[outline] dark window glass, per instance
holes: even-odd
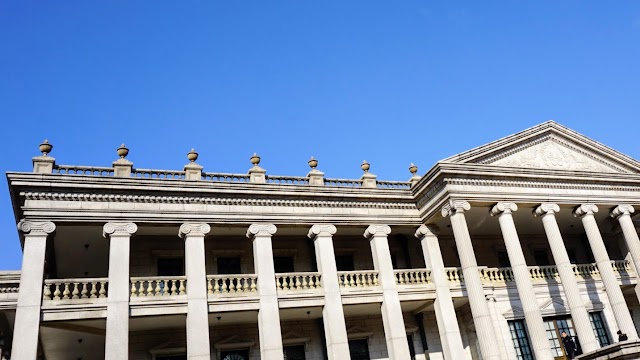
[[[222,351],[221,354],[221,360],[248,360],[249,358],[249,351],[247,350],[236,350],[232,351]]]
[[[407,335],[408,346],[409,346],[411,360],[415,360],[415,354],[416,356],[413,340],[412,335]]]
[[[591,322],[592,327],[598,340],[601,347],[612,344],[605,327],[601,312],[596,312],[594,313],[590,313],[589,315]]]
[[[499,267],[511,267],[511,266],[507,251],[498,251],[497,253],[498,257]]]
[[[274,268],[276,273],[287,273],[294,272],[294,258],[290,256],[278,256],[274,257]]]
[[[240,257],[217,257],[217,268],[218,274],[241,274],[241,264]]]
[[[349,340],[349,347],[351,360],[370,360],[368,345],[367,339],[359,339],[357,340]]]
[[[351,255],[336,255],[336,260],[337,270],[340,271],[354,271],[354,263],[353,256]]]
[[[523,320],[515,320],[513,321],[508,321],[511,336],[513,345],[516,351],[516,355],[518,360],[534,360],[530,346],[529,340],[525,329],[525,325]]]
[[[305,354],[304,345],[297,345],[295,346],[285,346],[284,349],[284,360],[305,360]]]
[[[546,266],[550,265],[548,255],[546,250],[535,250],[534,253],[534,258],[537,266]]]
[[[157,258],[157,276],[184,276],[184,258]]]

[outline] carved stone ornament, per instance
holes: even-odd
[[[248,238],[259,237],[270,237],[277,232],[277,227],[273,224],[252,224],[248,229],[246,235]]]
[[[37,221],[21,220],[18,224],[18,229],[25,234],[45,236],[54,232],[56,228],[55,223],[48,221]]]
[[[450,199],[443,207],[441,211],[442,216],[445,217],[450,216],[458,212],[462,213],[466,211],[470,210],[470,206],[469,202],[462,200],[456,200]]]
[[[364,233],[364,237],[368,239],[375,236],[386,236],[390,234],[391,232],[391,228],[387,225],[381,225],[377,224],[375,225],[371,225],[366,229]]]
[[[581,217],[587,215],[592,215],[598,212],[598,207],[594,204],[582,204],[575,209],[573,213],[575,217]]]
[[[503,214],[509,214],[513,212],[517,211],[518,208],[516,204],[511,202],[499,202],[490,211],[492,216],[495,216]]]
[[[136,232],[138,228],[136,224],[131,222],[109,222],[103,226],[103,237],[108,238],[114,236],[130,236]]]
[[[626,204],[625,204],[617,206],[610,211],[610,216],[614,218],[617,218],[624,215],[629,215],[635,212],[634,206]]]
[[[319,236],[331,237],[335,234],[337,230],[335,226],[331,224],[316,224],[311,227],[308,233],[308,237],[312,239]]]
[[[179,236],[183,239],[188,236],[204,236],[209,233],[211,229],[210,225],[203,223],[185,223],[180,226],[179,231]]]
[[[414,235],[416,238],[420,239],[426,236],[431,236],[435,237],[439,234],[440,230],[438,226],[433,224],[429,224],[427,225],[421,225],[416,231]]]
[[[554,203],[543,203],[534,209],[533,213],[535,216],[552,215],[560,211],[560,206]]]

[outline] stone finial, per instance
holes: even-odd
[[[308,164],[312,170],[315,170],[318,165],[318,160],[311,156],[310,161],[309,159]]]
[[[204,236],[211,231],[211,225],[204,223],[185,223],[180,226],[178,233],[179,237],[184,239],[188,236]]]
[[[421,176],[417,175],[418,167],[413,163],[411,163],[409,167],[409,170],[412,175],[413,176],[409,179],[409,183],[410,181],[412,187],[416,184],[418,183],[421,178]]]
[[[138,228],[136,224],[131,222],[109,222],[103,226],[103,237],[108,238],[116,236],[130,236],[137,232]]]
[[[277,227],[273,224],[252,224],[248,229],[246,235],[248,238],[261,237],[270,237],[277,232]]]
[[[48,156],[48,154],[52,151],[53,145],[49,143],[47,139],[46,139],[39,145],[39,149],[43,156]]]
[[[187,154],[187,157],[190,162],[193,163],[198,159],[198,154],[193,147]]]
[[[202,180],[202,173],[203,167],[195,162],[198,158],[198,154],[193,147],[187,154],[187,156],[189,163],[184,166],[185,176],[185,180]]]
[[[411,163],[409,167],[409,172],[413,175],[411,176],[415,176],[418,170],[418,167],[413,163]]]
[[[432,236],[436,237],[439,235],[440,231],[439,227],[437,225],[433,224],[429,224],[425,225],[421,225],[416,231],[414,235],[416,238],[420,239],[426,236]]]
[[[251,169],[250,169],[248,173],[250,176],[250,183],[266,183],[266,170],[260,167],[259,166],[261,159],[255,152],[250,159],[250,160],[253,165]]]
[[[365,160],[364,159],[361,165],[361,169],[366,173],[368,173],[368,172],[370,168],[370,164]]]
[[[575,217],[581,217],[587,215],[592,215],[598,212],[598,208],[595,204],[591,204],[587,203],[579,206],[575,209],[573,213]]]
[[[451,199],[442,207],[441,212],[442,216],[445,217],[450,216],[456,213],[462,213],[466,211],[470,210],[470,206],[469,202],[462,200],[457,200]]]
[[[308,163],[311,168],[310,172],[306,175],[309,179],[309,185],[314,186],[323,186],[324,184],[324,173],[316,169],[316,168],[318,164],[318,160],[311,156],[310,161],[309,159]]]
[[[23,219],[17,224],[19,231],[25,234],[40,236],[45,236],[54,232],[57,226],[52,222],[48,221],[32,221]]]
[[[251,156],[250,161],[253,165],[254,166],[258,166],[260,164],[261,158],[261,157],[257,155],[257,153],[253,152],[255,153]]]
[[[534,216],[552,215],[560,211],[560,208],[558,204],[552,203],[543,203],[536,207],[533,212]]]
[[[621,216],[625,215],[629,215],[635,212],[634,206],[626,204],[621,205],[617,206],[610,211],[610,216],[613,218],[618,218]]]
[[[39,146],[39,150],[43,155],[33,157],[32,160],[34,173],[52,173],[55,165],[55,158],[48,156],[54,146],[45,139]]]
[[[500,202],[493,206],[493,207],[490,212],[492,216],[495,216],[503,214],[509,214],[513,212],[517,211],[518,208],[516,204],[511,202]]]
[[[391,233],[391,229],[388,225],[374,224],[375,225],[370,225],[365,231],[363,235],[364,235],[364,237],[368,239],[375,236],[386,236],[390,234]]]
[[[129,152],[129,150],[125,145],[123,142],[120,147],[117,150],[117,154],[120,158],[125,159]]]
[[[312,239],[313,239],[319,236],[331,237],[335,234],[337,230],[335,226],[331,224],[316,224],[311,227],[308,233],[308,237]]]
[[[364,173],[361,178],[362,182],[362,186],[366,188],[377,188],[377,176],[371,173],[369,173],[370,165],[365,159],[361,165],[361,169],[365,172]]]

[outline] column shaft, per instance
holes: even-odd
[[[128,359],[129,331],[129,318],[130,282],[129,274],[130,264],[130,236],[137,231],[137,226],[132,223],[107,223],[103,228],[103,236],[109,239],[109,264],[108,277],[109,291],[107,299],[107,312],[105,346],[105,360],[117,360]]]
[[[622,230],[627,248],[631,256],[636,271],[640,271],[640,240],[634,224],[630,214],[634,212],[634,208],[630,205],[621,205],[611,210],[611,216],[618,219],[620,226]]]
[[[516,204],[512,203],[499,203],[492,209],[491,214],[499,216],[499,222],[515,281],[524,314],[526,325],[531,342],[535,358],[539,360],[548,359],[552,360],[553,358],[547,337],[546,332],[528,268],[524,256],[513,218],[512,212],[517,210]]]
[[[374,267],[379,273],[379,281],[383,294],[383,300],[381,306],[382,317],[389,358],[396,360],[410,360],[410,355],[401,306],[396,287],[396,280],[392,263],[387,237],[391,230],[387,225],[371,225],[366,230],[364,236],[370,239],[370,243],[374,265]]]
[[[592,204],[583,204],[574,211],[575,215],[581,218],[593,254],[613,312],[619,329],[628,335],[629,340],[637,339],[638,335],[636,330],[623,294],[615,274],[596,221],[593,214],[598,211],[597,207]]]
[[[535,214],[542,217],[542,222],[557,269],[563,289],[579,341],[584,352],[594,351],[600,347],[593,331],[590,320],[575,277],[572,265],[570,261],[554,214],[560,210],[558,204],[544,203],[535,209]]]
[[[322,275],[321,280],[322,287],[324,291],[324,297],[323,320],[328,360],[341,360],[350,359],[348,339],[337,272],[337,268],[335,259],[332,235],[337,231],[334,225],[314,225],[310,230],[308,236],[314,240],[315,251],[318,270]]]
[[[462,340],[446,274],[437,236],[434,227],[422,225],[416,232],[416,237],[421,238],[421,243],[426,266],[431,269],[431,280],[435,286],[436,296],[434,307],[439,334],[445,359],[450,360],[465,359],[465,355]]]
[[[187,317],[186,321],[187,333],[187,356],[189,360],[210,360],[210,348],[209,331],[207,290],[205,249],[204,242],[205,235],[209,233],[211,229],[209,225],[204,223],[185,223],[180,227],[179,234],[185,241],[185,271],[187,279]]]
[[[443,208],[442,212],[443,216],[449,215],[451,219],[452,228],[462,268],[464,278],[464,282],[467,293],[477,336],[482,357],[485,360],[500,360],[499,349],[488,306],[485,297],[483,285],[479,275],[479,271],[465,217],[464,210],[470,209],[469,203],[465,201],[451,201]]]
[[[282,360],[284,356],[283,349],[280,319],[274,265],[272,245],[272,236],[277,230],[275,225],[271,224],[252,224],[249,229],[246,236],[253,239],[254,264],[257,277],[257,283],[259,298],[259,309],[258,318],[260,349],[260,358],[264,360]]]
[[[12,350],[12,358],[24,360],[35,360],[37,356],[40,318],[43,285],[43,281],[47,236],[55,230],[55,225],[50,222],[33,222],[24,220],[19,223],[18,227],[24,234],[23,260],[21,272],[20,283],[14,326]]]

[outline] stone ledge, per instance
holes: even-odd
[[[581,360],[625,360],[640,359],[640,340],[631,340],[610,345],[599,349],[595,351],[578,356],[576,359]]]

